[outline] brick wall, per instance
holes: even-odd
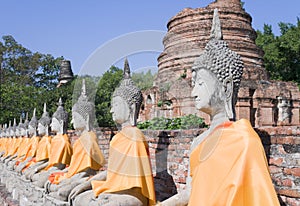
[[[162,131],[143,130],[149,144],[150,152],[156,190],[157,200],[161,201],[171,196],[181,190],[185,188],[185,181],[188,174],[189,148],[193,138],[202,133],[206,129],[198,129],[194,130],[184,130]],[[265,127],[256,130],[262,140],[269,163],[270,172],[277,192],[282,205],[300,205],[300,128],[292,127]],[[99,137],[99,145],[106,158],[108,157],[109,141],[115,131],[105,130],[98,130],[97,133]]]

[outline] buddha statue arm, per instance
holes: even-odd
[[[107,172],[108,171],[103,171],[94,176],[88,180],[81,184],[80,184],[74,188],[71,192],[69,196],[69,200],[71,200],[75,199],[76,196],[85,191],[93,189],[92,188],[91,182],[95,180],[103,181],[106,180]]]
[[[17,157],[17,154],[11,156],[5,160],[5,163],[7,166],[8,162],[9,162]]]
[[[34,169],[35,173],[41,172],[40,171],[48,166],[48,161],[40,165]]]

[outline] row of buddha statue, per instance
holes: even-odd
[[[118,126],[119,130],[109,143],[109,157],[105,159],[98,145],[98,138],[93,129],[95,118],[94,104],[88,98],[83,80],[81,95],[72,108],[72,123],[75,130],[79,132],[79,137],[72,145],[67,134],[68,114],[65,110],[61,98],[55,113],[50,117],[45,105],[41,119],[37,119],[34,111],[30,121],[20,122],[17,127],[15,120],[13,126],[1,129],[0,150],[1,154],[0,163],[1,170],[0,175],[1,181],[16,199],[20,200],[20,205],[69,205],[114,206],[189,205],[193,206],[198,205],[279,205],[269,173],[264,150],[259,137],[253,129],[249,121],[245,119],[234,121],[235,115],[234,108],[242,75],[243,64],[238,54],[229,49],[227,43],[223,40],[217,10],[215,10],[210,40],[192,68],[192,82],[193,88],[191,96],[195,99],[195,107],[211,116],[210,127],[204,132],[194,139],[190,149],[190,162],[188,176],[186,183],[186,189],[171,197],[161,202],[156,202],[154,182],[154,174],[151,167],[149,149],[146,139],[142,131],[136,127],[139,111],[143,100],[141,91],[135,86],[130,76],[129,62],[125,59],[123,78],[113,94],[111,104],[111,111],[113,119]],[[55,135],[49,136],[49,130]]]

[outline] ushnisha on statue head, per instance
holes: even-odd
[[[51,124],[50,123],[51,129],[52,131],[57,133],[58,134],[65,134],[67,133],[68,119],[68,112],[64,109],[62,100],[60,97],[58,104],[57,110],[53,113]]]
[[[239,55],[235,52],[229,49],[228,45],[223,39],[221,29],[220,22],[217,9],[215,9],[214,14],[211,33],[210,39],[206,46],[204,50],[196,60],[192,69],[192,78],[194,89],[192,93],[196,100],[196,108],[198,95],[194,91],[198,80],[209,73],[216,81],[215,87],[219,88],[219,92],[213,91],[216,93],[213,94],[209,104],[216,110],[218,110],[217,106],[225,104],[225,108],[228,119],[235,119],[235,112],[234,107],[237,100],[237,96],[240,84],[243,71],[243,63]],[[203,107],[199,106],[198,110],[199,109],[211,115],[215,112]],[[209,91],[211,88],[206,89]]]
[[[38,125],[37,130],[40,136],[41,135],[47,135],[48,137],[49,133],[49,127],[51,120],[51,119],[48,112],[46,110],[46,103],[44,103],[43,113],[41,117],[38,121]]]
[[[86,94],[86,88],[85,81],[83,78],[82,83],[82,87],[81,94],[79,98],[72,108],[72,121],[74,129],[81,131],[89,131],[93,128],[95,121],[95,107],[93,103],[89,101],[89,100]]]
[[[36,117],[36,108],[34,108],[33,115],[31,119],[28,124],[28,132],[30,137],[36,136],[37,135],[37,131],[38,121]]]
[[[140,90],[135,85],[130,75],[130,69],[127,58],[126,60],[125,58],[124,67],[123,78],[120,83],[120,84],[115,90],[112,97],[112,107],[111,111],[113,118],[113,119],[117,124],[125,126],[126,125],[136,126],[140,108],[143,100],[142,94]]]

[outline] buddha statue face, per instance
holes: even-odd
[[[59,120],[55,118],[52,118],[51,125],[50,123],[51,131],[52,131],[57,133],[61,131],[62,126]]]
[[[218,81],[214,75],[209,71],[205,69],[202,69],[197,72],[195,71],[194,70],[192,74],[193,78],[193,86],[192,95],[195,99],[195,107],[201,111],[205,112],[206,113],[211,113],[212,111],[212,107],[216,106],[215,104],[211,104],[216,102],[217,95],[220,91],[219,90],[220,85]],[[218,100],[221,101],[221,99]]]
[[[114,121],[118,124],[122,124],[130,121],[130,114],[132,113],[128,104],[123,98],[119,96],[114,96],[112,100],[112,107],[110,111],[112,113],[112,117]]]
[[[39,135],[45,135],[46,133],[46,127],[40,123],[38,123],[38,127],[37,130]]]
[[[85,119],[78,113],[73,111],[72,114],[72,118],[71,123],[72,123],[75,130],[84,130],[87,124]]]
[[[18,137],[20,136],[20,128],[18,126],[16,129],[15,135]]]
[[[15,131],[12,127],[10,130],[10,135],[11,137],[15,137],[16,135]]]
[[[35,134],[36,132],[36,128],[31,125],[29,125],[28,128],[28,132],[30,136]]]
[[[20,128],[20,136],[26,136],[26,132],[27,132],[25,128]]]

